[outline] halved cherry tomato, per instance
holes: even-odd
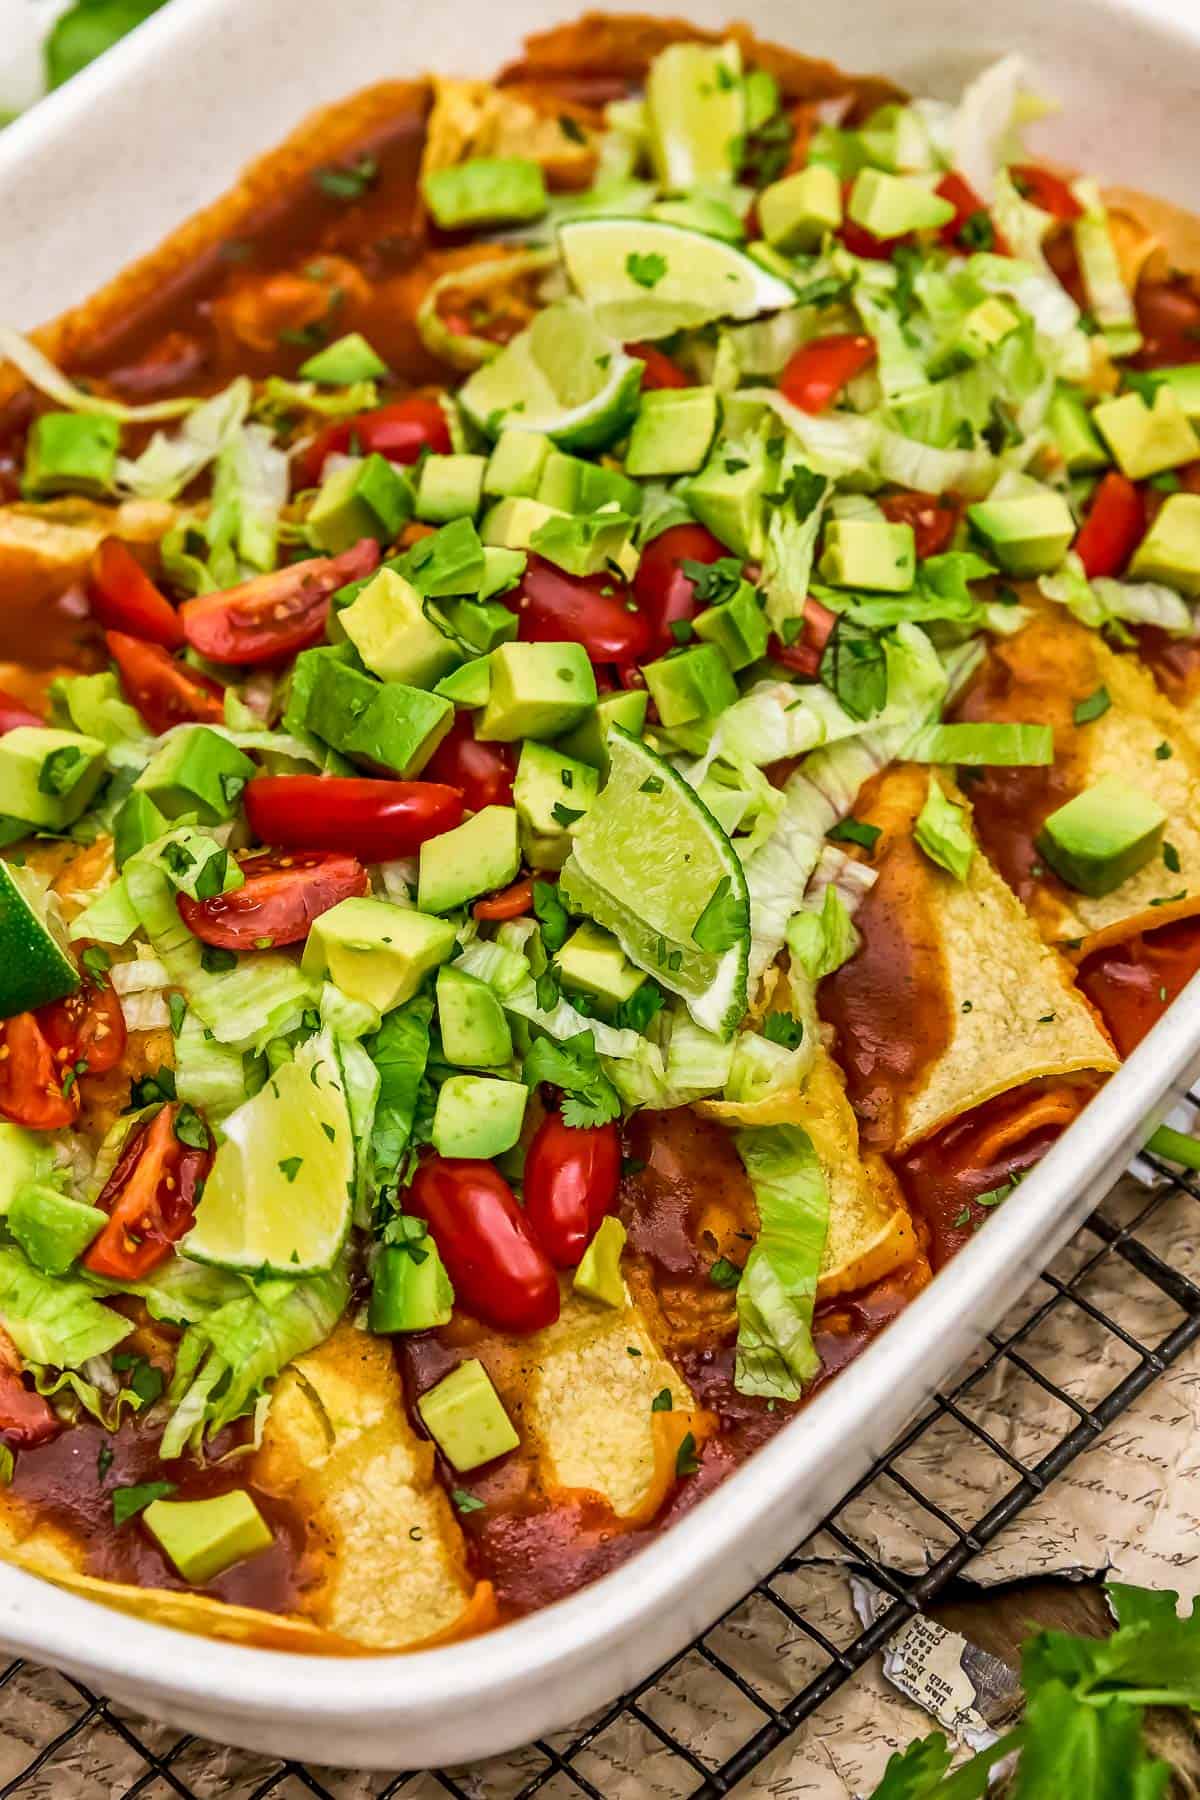
[[[642,384],[643,390],[687,388],[694,385],[690,377],[664,352],[654,345],[640,342],[626,344],[624,348],[628,354],[642,361],[644,365]]]
[[[26,1012],[11,1016],[0,1025],[0,1116],[34,1130],[58,1130],[73,1125],[79,1110],[78,1081],[72,1081],[65,1093],[60,1078],[60,1065],[34,1013]]]
[[[1100,482],[1086,517],[1076,536],[1073,547],[1089,579],[1116,576],[1124,569],[1145,532],[1146,524],[1145,504],[1141,492],[1127,477],[1112,470]]]
[[[132,1133],[95,1205],[110,1213],[109,1222],[82,1258],[87,1269],[114,1280],[139,1280],[169,1256],[172,1245],[185,1235],[193,1222],[198,1187],[211,1165],[213,1151],[183,1144],[175,1134],[178,1105],[166,1104],[148,1122]]]
[[[865,335],[845,333],[815,339],[795,352],[783,370],[778,385],[785,398],[805,412],[816,415],[824,411],[835,399],[846,384],[876,360],[875,340]]]
[[[203,595],[184,603],[179,611],[188,643],[203,656],[219,664],[267,664],[281,661],[323,640],[331,595],[340,587],[369,575],[379,563],[379,545],[366,537],[336,557],[310,559],[252,579],[230,589]]]
[[[250,826],[257,840],[268,845],[344,852],[369,863],[413,855],[425,842],[462,823],[463,797],[455,788],[428,781],[398,781],[352,777],[284,775],[256,777],[246,786],[243,797]]]
[[[354,445],[362,455],[377,453],[398,464],[412,464],[426,448],[435,453],[448,453],[452,449],[448,423],[438,399],[426,394],[412,393],[401,400],[369,412],[361,413],[321,429],[296,462],[297,486],[308,487],[318,485],[326,458],[332,453],[348,453]]]
[[[768,645],[768,655],[792,672],[803,676],[816,676],[819,671],[823,652],[837,620],[838,615],[810,596],[805,599],[800,634],[789,644],[784,644],[780,637],[772,635]]]
[[[558,1112],[549,1112],[530,1143],[523,1176],[525,1215],[538,1241],[556,1268],[576,1267],[606,1214],[613,1209],[619,1185],[621,1156],[619,1135],[615,1123],[583,1128],[567,1127]]]
[[[459,711],[449,732],[437,747],[424,772],[431,779],[459,790],[468,809],[477,812],[490,805],[511,805],[516,764],[514,752],[509,745],[498,742],[479,742],[474,737],[473,715],[468,711]]]
[[[342,900],[367,894],[371,885],[365,868],[352,856],[315,851],[257,853],[240,861],[245,880],[242,887],[200,902],[183,893],[177,895],[177,907],[186,926],[206,944],[236,951],[277,947],[305,940],[314,920]]]
[[[124,1016],[119,999],[108,982],[102,986],[85,973],[80,987],[72,994],[39,1008],[36,1015],[39,1026],[61,1068],[86,1062],[86,1073],[96,1075],[105,1073],[118,1065],[126,1049],[127,1033]]]
[[[1045,168],[1032,164],[1014,164],[1009,167],[1009,174],[1021,195],[1036,207],[1063,222],[1070,222],[1082,217],[1083,208],[1072,192],[1067,181]]]
[[[517,881],[508,887],[475,902],[472,908],[473,918],[483,921],[504,921],[527,915],[533,908],[533,881],[530,876]]]
[[[948,246],[990,251],[997,255],[1010,256],[1011,252],[1003,236],[996,227],[983,202],[963,176],[956,171],[949,171],[935,188],[936,195],[954,205],[955,215],[939,232],[940,240]],[[973,228],[975,237],[982,241],[971,242],[963,239],[964,228],[973,222],[978,222]]]
[[[0,1435],[11,1450],[29,1449],[51,1440],[63,1428],[50,1403],[24,1384],[22,1359],[8,1333],[0,1329]]]
[[[729,551],[702,525],[682,524],[663,531],[645,546],[634,581],[634,592],[640,611],[651,632],[650,654],[659,655],[673,647],[675,641],[670,628],[673,623],[692,619],[697,609],[694,596],[696,583],[684,572],[681,565],[686,561],[709,565],[729,555]]]
[[[225,718],[221,688],[208,677],[175,660],[163,647],[111,630],[104,635],[108,649],[117,667],[125,694],[152,731],[157,734],[183,722],[220,723]]]
[[[103,627],[174,650],[181,648],[186,640],[179,614],[151,580],[133,554],[121,540],[107,536],[98,547],[90,566],[89,597],[92,614]]]
[[[426,1220],[460,1303],[487,1325],[526,1334],[552,1323],[559,1316],[560,1300],[557,1280],[547,1256],[535,1241],[523,1211],[506,1182],[490,1163],[476,1160],[445,1158],[433,1155],[421,1163],[408,1191],[406,1210]]]
[[[1175,276],[1163,281],[1140,281],[1135,294],[1137,321],[1143,336],[1142,348],[1133,361],[1140,368],[1155,368],[1200,361],[1200,297],[1193,282],[1187,276]]]
[[[0,689],[0,736],[21,726],[44,726],[45,719],[18,698]]]
[[[908,523],[913,527],[916,558],[920,560],[942,553],[948,548],[963,514],[963,503],[949,493],[940,495],[909,491],[882,496],[878,503],[886,518],[893,523]]]
[[[629,591],[622,582],[610,576],[572,577],[538,556],[530,555],[520,587],[503,599],[519,615],[519,638],[525,642],[579,642],[594,663],[630,664],[646,657],[650,647],[649,625],[636,609],[631,611]]]

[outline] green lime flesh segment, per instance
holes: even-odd
[[[697,1025],[728,1039],[746,1012],[749,939],[749,901],[741,863],[726,834],[687,783],[660,757],[617,725],[608,736],[610,778],[578,828],[560,883],[569,904],[615,934],[627,957],[683,999]],[[733,920],[732,941],[718,950],[701,948],[692,935],[715,895],[725,918]]]
[[[666,222],[643,219],[600,219],[567,223],[559,231],[560,246],[570,280],[592,312],[601,329],[624,341],[655,339],[725,318],[745,319],[796,305],[796,292],[792,286],[728,242]]]
[[[496,357],[473,374],[458,392],[459,404],[474,424],[494,440],[505,430],[542,433],[564,448],[599,449],[614,441],[630,425],[636,409],[644,364],[624,352],[621,343],[600,330],[589,312],[578,300],[568,299],[548,306]]]
[[[59,944],[52,922],[40,899],[34,879],[23,869],[0,861],[0,1019],[33,1009],[74,992],[80,984],[74,963]]]
[[[332,1038],[324,1032],[298,1046],[294,1060],[279,1067],[258,1094],[230,1115],[191,1230],[180,1247],[186,1256],[227,1269],[298,1277],[329,1270],[343,1246],[351,1222],[355,1171],[354,1140],[341,1067]]]

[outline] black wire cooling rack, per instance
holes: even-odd
[[[937,1396],[805,1543],[733,1611],[765,1607],[794,1654],[774,1662],[767,1682],[739,1668],[722,1620],[688,1649],[583,1726],[532,1746],[494,1775],[491,1768],[359,1776],[232,1752],[129,1715],[71,1679],[17,1660],[0,1674],[0,1799],[31,1800],[208,1800],[216,1794],[244,1799],[390,1800],[405,1793],[445,1792],[461,1800],[517,1800],[613,1799],[619,1787],[603,1745],[616,1730],[654,1764],[653,1793],[685,1800],[717,1800],[755,1770],[1039,1496],[1153,1383],[1200,1338],[1200,1285],[1164,1261],[1144,1239],[1160,1208],[1200,1203],[1200,1183],[1148,1158],[1159,1185],[1093,1215],[1070,1248],[1066,1272],[1046,1271],[1024,1299],[1018,1322],[991,1336],[958,1381]],[[888,1568],[855,1535],[855,1509],[882,1489],[915,1517],[940,1552],[919,1575]],[[984,1384],[1000,1378],[1033,1385],[1062,1428],[1034,1436],[1041,1454],[1021,1456],[979,1421],[974,1403]],[[837,1629],[806,1615],[802,1574],[832,1552],[880,1588],[888,1602],[867,1628],[860,1629],[848,1597]],[[943,1466],[957,1435],[962,1451],[991,1459],[984,1493],[1000,1496],[974,1519],[957,1518],[906,1471],[920,1467],[922,1446]],[[1094,1337],[1081,1361],[1102,1374],[1103,1392],[1081,1399],[1047,1377],[1036,1364],[1038,1333],[1063,1323],[1064,1309]],[[715,1748],[698,1732],[685,1741],[684,1665],[699,1659],[723,1717],[736,1719],[736,1744],[726,1731]],[[1143,1341],[1091,1297],[1099,1271],[1153,1299],[1152,1312],[1169,1322],[1156,1341]]]

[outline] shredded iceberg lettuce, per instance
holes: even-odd
[[[0,1245],[0,1324],[12,1339],[24,1362],[75,1370],[93,1358],[103,1356],[132,1332],[133,1323],[102,1304],[87,1281],[69,1275],[49,1277],[34,1269],[17,1247]]]
[[[144,451],[136,459],[118,458],[117,481],[126,492],[145,499],[173,499],[213,462],[244,425],[253,395],[249,378],[241,376],[212,398],[190,410],[175,434],[156,433]]]
[[[795,1402],[821,1365],[810,1332],[817,1285],[829,1223],[829,1193],[824,1174],[808,1134],[794,1126],[782,1125],[737,1131],[734,1141],[752,1186],[760,1218],[759,1234],[746,1262],[737,1291],[738,1332],[735,1363],[735,1386],[743,1393]]]

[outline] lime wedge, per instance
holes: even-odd
[[[457,395],[464,412],[479,429],[493,439],[505,428],[541,432],[566,449],[602,449],[623,433],[636,413],[643,363],[625,353],[621,344],[600,330],[587,308],[573,298],[548,305],[501,353],[467,380]]]
[[[727,241],[660,220],[606,218],[568,222],[559,229],[559,244],[571,282],[591,310],[599,328],[624,341],[654,339],[724,318],[745,319],[796,305],[794,288]]]
[[[733,1034],[746,1011],[749,938],[749,899],[741,862],[725,833],[689,785],[663,759],[615,724],[606,739],[611,765],[606,784],[580,824],[559,882],[566,902],[615,934],[629,959],[683,999],[696,1023],[725,1039]]]
[[[0,1018],[33,1009],[73,992],[79,985],[79,976],[61,941],[63,932],[44,883],[30,869],[0,861]]]
[[[353,1204],[355,1165],[354,1140],[342,1072],[332,1037],[324,1032],[298,1046],[294,1060],[279,1067],[258,1094],[226,1118],[219,1147],[191,1230],[179,1248],[188,1257],[231,1270],[295,1277],[326,1271],[334,1264],[349,1229]]]

